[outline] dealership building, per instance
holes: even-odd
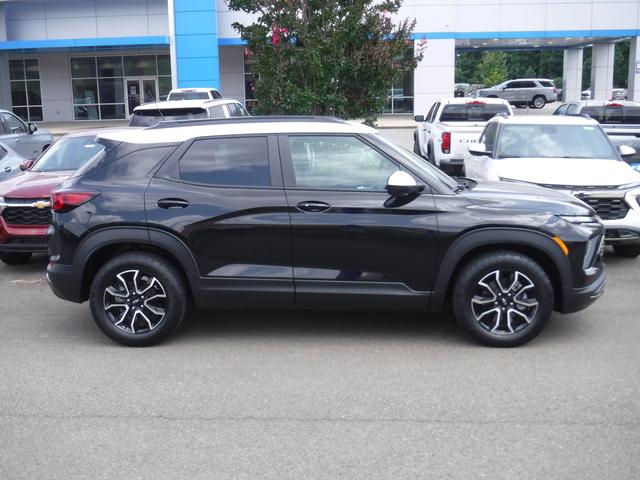
[[[0,108],[10,109],[25,119],[33,121],[82,121],[124,119],[141,103],[162,98],[173,87],[217,87],[225,97],[235,98],[252,106],[254,78],[246,61],[243,43],[231,25],[235,21],[250,23],[251,16],[229,10],[224,0],[0,0]],[[615,44],[631,38],[628,98],[640,100],[640,0],[405,0],[397,17],[416,19],[414,42],[428,41],[424,57],[414,72],[397,85],[391,86],[386,113],[424,113],[436,98],[453,95],[456,49],[564,48],[564,94],[566,99],[578,99],[582,88],[583,53],[585,48],[592,48],[591,84],[592,96],[598,99],[610,99],[613,80]]]

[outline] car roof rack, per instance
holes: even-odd
[[[242,117],[220,118],[195,119],[162,121],[155,125],[147,127],[144,130],[151,130],[168,128],[212,125],[222,125],[236,123],[267,123],[290,122],[308,122],[331,123],[348,124],[349,122],[341,118],[329,116],[297,116],[252,116]]]

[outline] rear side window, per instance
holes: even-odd
[[[266,137],[238,137],[236,138],[221,138],[196,140],[182,157],[179,163],[179,171],[180,179],[188,182],[207,185],[226,186],[269,187],[271,183],[268,154],[268,145]]]
[[[521,86],[518,88],[535,88],[537,85],[532,81],[524,81],[519,83],[521,83]]]
[[[588,115],[597,121],[602,124],[640,124],[640,107],[610,107],[604,106],[602,107],[584,107],[581,112]]]
[[[223,107],[224,106],[220,105],[219,106],[215,106],[210,108],[209,111],[210,118],[226,118],[225,112]]]
[[[222,98],[222,95],[216,90],[211,90],[210,92],[213,99],[218,99]]]
[[[440,116],[440,122],[458,122],[481,121],[487,121],[497,114],[505,112],[508,114],[509,111],[507,105],[495,104],[488,104],[471,102],[466,104],[452,104],[444,106],[443,110]]]

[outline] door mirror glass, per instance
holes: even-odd
[[[25,171],[28,170],[34,165],[35,161],[33,160],[27,160],[23,162],[22,162],[19,167],[21,171]]]
[[[390,196],[406,196],[419,193],[426,187],[417,183],[413,176],[403,171],[396,171],[388,177],[386,189]]]
[[[491,152],[486,150],[488,149],[484,143],[474,143],[476,144],[471,144],[468,149],[469,153],[474,156],[487,156],[491,154]]]
[[[633,148],[626,145],[620,145],[618,148],[619,154],[624,158],[633,156],[636,154],[636,150]]]
[[[415,115],[414,118],[415,122],[420,123],[424,122],[425,120],[425,119],[424,115]]]
[[[28,123],[28,128],[30,133],[35,133],[38,129],[37,125],[34,123]]]

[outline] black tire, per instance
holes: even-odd
[[[178,270],[170,263],[160,256],[145,252],[132,252],[120,255],[107,262],[98,272],[93,279],[90,290],[89,301],[93,317],[98,326],[109,338],[122,345],[139,347],[156,344],[164,340],[178,328],[186,315],[189,301],[184,279]],[[142,311],[142,315],[137,315],[137,310]],[[137,270],[137,280],[133,279]],[[132,285],[139,285],[133,290]],[[150,306],[148,302],[156,302]]]
[[[546,104],[546,98],[542,95],[537,95],[532,99],[531,104],[530,104],[532,108],[539,109],[543,109]]]
[[[32,256],[32,252],[2,252],[0,255],[0,260],[4,263],[8,265],[21,265],[26,263],[30,260]]]
[[[420,151],[419,143],[416,135],[414,133],[414,145],[413,150],[415,154],[421,157],[423,157],[422,153]]]
[[[614,253],[618,256],[628,258],[634,258],[640,256],[640,245],[613,245]]]
[[[554,293],[552,284],[547,274],[537,263],[527,256],[512,251],[496,251],[476,257],[463,267],[454,284],[452,301],[455,316],[459,324],[476,339],[486,345],[496,347],[516,347],[533,339],[542,331],[552,314]],[[496,272],[500,272],[498,277],[499,283],[496,283]]]
[[[434,155],[432,150],[432,146],[430,145],[429,144],[427,159],[432,165],[437,166],[436,164]]]

